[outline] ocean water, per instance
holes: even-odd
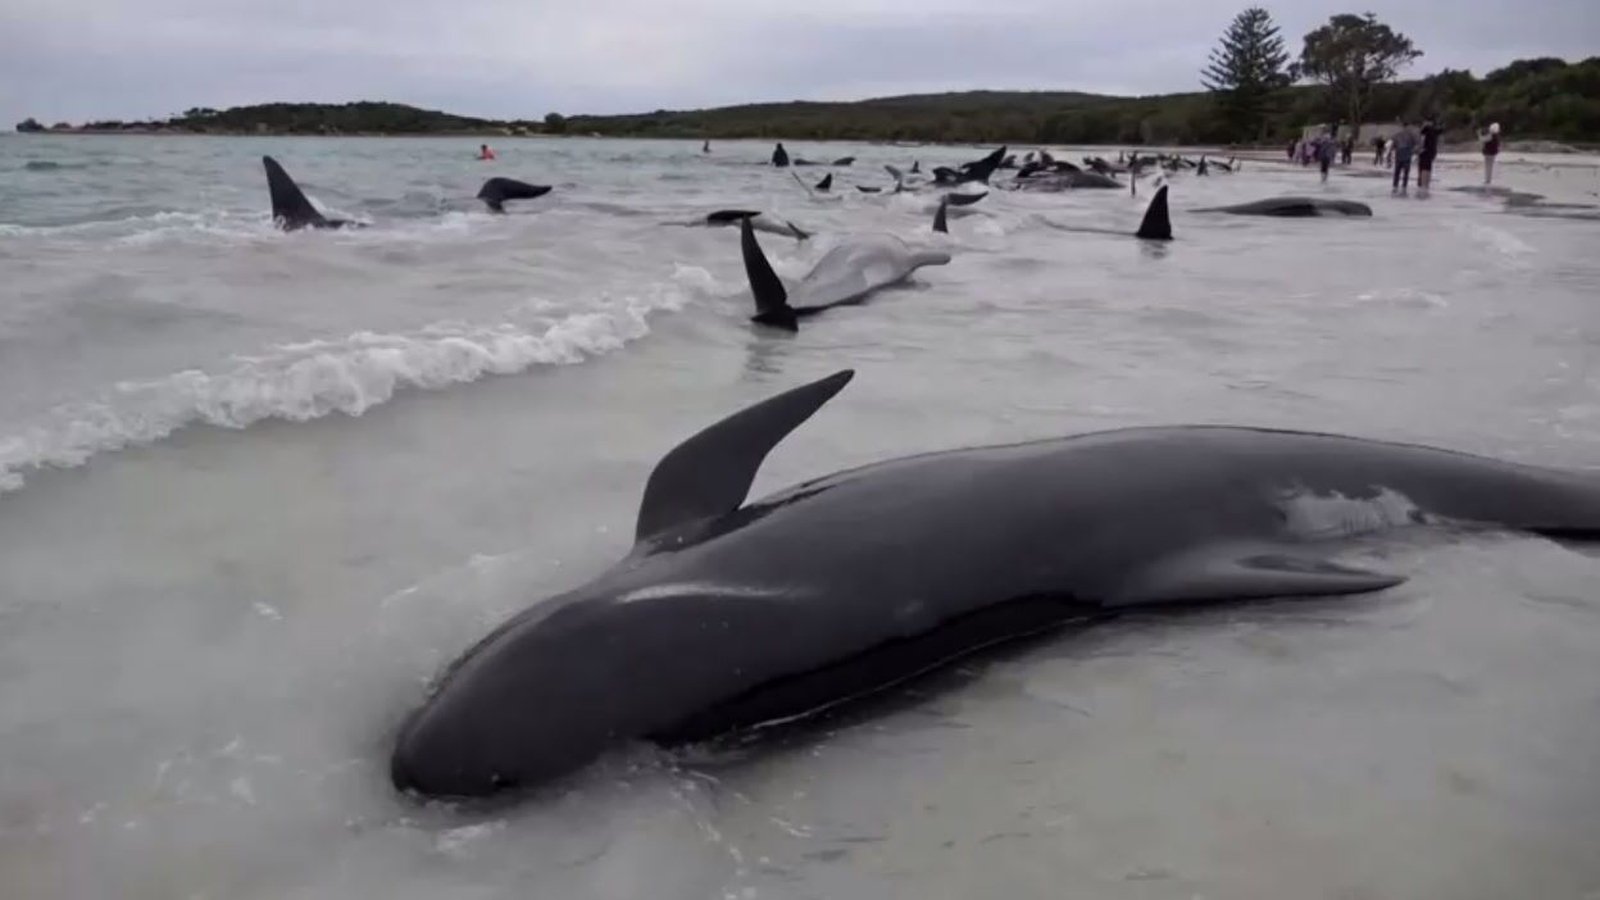
[[[520,139],[497,142],[498,162],[475,162],[476,140],[67,137],[0,137],[0,883],[7,898],[973,898],[1600,898],[1600,558],[1533,537],[1395,535],[1363,549],[1409,582],[1370,598],[1248,605],[1069,632],[957,668],[874,709],[736,757],[629,748],[511,808],[455,809],[396,797],[385,771],[394,728],[442,665],[512,612],[598,572],[626,552],[645,476],[675,442],[747,403],[843,367],[857,380],[770,456],[753,493],[890,455],[1136,424],[1215,422],[1306,428],[1428,443],[1531,462],[1600,469],[1600,225],[1583,210],[1518,206],[1466,191],[1480,177],[1471,159],[1446,161],[1432,197],[1397,197],[1361,163],[1322,186],[1313,171],[1251,159],[1239,174],[1172,179],[1172,245],[1064,231],[1053,224],[1135,228],[1145,201],[1119,192],[992,193],[938,236],[929,230],[935,194],[862,195],[849,185],[889,185],[881,164],[956,164],[983,149],[788,143],[807,158],[859,157],[825,198],[765,165],[769,144]],[[819,234],[807,243],[760,235],[778,273],[793,279],[849,232],[888,232],[955,257],[862,305],[808,321],[797,336],[754,328],[734,230],[674,226],[721,207],[761,208]],[[275,155],[323,208],[373,223],[359,232],[281,234],[271,228],[259,156]],[[1322,194],[1372,203],[1373,219],[1277,220],[1198,215],[1192,209],[1284,193]],[[1580,160],[1506,159],[1496,180],[1566,203],[1600,203],[1600,168]],[[555,185],[554,193],[492,217],[471,196],[489,174]],[[1303,511],[1336,527],[1348,509]]]

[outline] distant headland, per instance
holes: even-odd
[[[492,120],[383,102],[261,104],[227,109],[194,108],[163,120],[43,124],[31,118],[17,125],[17,131],[62,134],[368,135],[506,136],[545,135],[702,139],[744,138],[972,143],[1111,144],[1275,144],[1294,139],[1306,126],[1329,120],[1330,104],[1325,87],[1307,84],[1278,90],[1256,140],[1242,142],[1232,136],[1211,92],[1124,97],[1072,92],[975,91],[901,96],[846,102],[785,102],[611,116],[549,114],[540,119]],[[1422,79],[1374,84],[1364,119],[1370,123],[1435,114],[1447,131],[1464,137],[1491,120],[1517,139],[1541,139],[1593,146],[1600,143],[1600,56],[1576,63],[1553,59],[1518,60],[1479,79],[1467,72],[1448,70]]]

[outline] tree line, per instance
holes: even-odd
[[[1251,144],[1283,142],[1299,135],[1307,125],[1388,121],[1436,116],[1450,139],[1464,139],[1489,122],[1499,122],[1513,139],[1539,138],[1600,145],[1600,56],[1573,63],[1554,58],[1520,59],[1481,77],[1452,69],[1409,82],[1394,79],[1423,53],[1408,39],[1370,15],[1337,15],[1304,36],[1300,53],[1292,57],[1269,13],[1254,6],[1235,17],[1199,74],[1204,92],[1128,98],[1072,92],[975,91],[893,97],[850,102],[787,102],[613,116],[550,114],[538,120],[487,120],[389,103],[308,104],[277,103],[218,110],[198,107],[158,122],[93,122],[84,127],[98,131],[139,130],[200,133],[347,134],[539,133],[695,139],[741,138],[1043,144]],[[43,129],[30,119],[19,130]]]

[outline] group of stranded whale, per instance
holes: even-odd
[[[921,267],[949,263],[949,253],[914,250],[892,235],[870,235],[833,247],[793,289],[785,287],[765,258],[753,232],[760,231],[806,241],[813,233],[792,222],[749,209],[718,209],[681,225],[738,226],[741,230],[741,249],[756,308],[753,322],[794,332],[800,319],[830,308],[861,303],[877,290],[904,280]],[[949,217],[962,214],[989,194],[958,189],[971,184],[988,185],[998,171],[1011,169],[1017,173],[1006,189],[1051,191],[1123,187],[1116,177],[1125,174],[1131,191],[1142,174],[1158,168],[1175,171],[1188,167],[1203,175],[1211,167],[1234,172],[1236,163],[1209,163],[1203,156],[1197,163],[1177,156],[1121,156],[1115,164],[1098,157],[1085,157],[1083,167],[1053,158],[1047,151],[1026,154],[1021,164],[1002,147],[976,160],[954,167],[933,167],[931,182],[921,174],[919,161],[906,172],[892,165],[884,167],[893,180],[893,193],[914,192],[930,185],[944,191],[933,208],[933,231],[947,233]],[[323,216],[275,159],[263,156],[275,224],[285,230],[361,227],[361,223]],[[1350,201],[1300,197],[1281,197],[1198,211],[1267,216],[1370,215],[1370,207]],[[1159,185],[1138,228],[1132,232],[1090,227],[1054,226],[1069,231],[1131,235],[1144,241],[1173,240],[1166,184]],[[487,178],[476,195],[493,213],[505,213],[507,201],[539,199],[553,189],[505,177]],[[791,160],[780,143],[771,158],[774,166],[818,165],[802,159]],[[814,185],[800,184],[813,194],[832,192],[835,176],[830,172]],[[855,157],[842,157],[830,165],[843,168],[854,164]],[[856,188],[872,194],[883,188],[857,184]]]
[[[1261,599],[1360,594],[1399,586],[1404,576],[1341,563],[1339,539],[1298,530],[1291,505],[1308,498],[1338,498],[1390,511],[1361,526],[1371,531],[1424,525],[1501,528],[1572,540],[1600,539],[1600,477],[1443,450],[1328,434],[1229,426],[1140,427],[897,458],[809,480],[753,502],[746,498],[765,456],[852,380],[849,368],[760,401],[687,438],[662,457],[646,480],[629,555],[588,583],[534,604],[502,624],[451,663],[397,730],[389,773],[396,789],[429,799],[515,795],[580,770],[612,750],[640,740],[666,747],[753,734],[875,694],[985,649],[1046,631],[1139,611]],[[855,302],[923,267],[950,262],[948,252],[910,249],[895,236],[872,236],[834,246],[798,283],[784,285],[755,238],[758,230],[804,240],[808,232],[753,210],[720,210],[704,223],[737,226],[758,324],[793,331],[800,319]],[[266,163],[274,216],[283,228],[336,228],[350,223],[321,216],[273,159]],[[1246,216],[1370,215],[1370,209],[1344,201],[1283,197],[1208,210]],[[1047,158],[1023,161],[1031,179],[1113,179],[1170,164],[1157,158],[1063,168]],[[966,166],[934,169],[935,186],[986,183],[1011,161],[1002,150]],[[1167,185],[1161,185],[1133,238],[1171,240]],[[478,196],[495,212],[508,200],[533,199],[550,189],[497,177]],[[951,208],[984,196],[949,193],[939,199],[935,215],[941,229]],[[914,189],[920,166],[892,171],[898,190]]]

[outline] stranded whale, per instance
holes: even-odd
[[[901,281],[922,266],[947,264],[951,259],[948,253],[933,251],[915,251],[892,235],[869,235],[849,239],[829,250],[797,284],[787,289],[768,263],[749,224],[741,222],[741,252],[757,311],[752,321],[790,331],[798,331],[798,320],[837,306],[858,304],[879,289]]]
[[[643,738],[671,745],[797,718],[898,683],[985,647],[1055,627],[1153,607],[1272,597],[1357,594],[1396,586],[1404,577],[1336,562],[1327,542],[1293,514],[1297,503],[1337,497],[1371,514],[1354,517],[1366,530],[1433,522],[1489,524],[1564,537],[1600,537],[1600,481],[1594,475],[1509,463],[1436,449],[1323,434],[1219,426],[1145,427],[899,458],[821,477],[746,504],[746,495],[768,451],[844,387],[853,373],[844,371],[761,401],[690,437],[660,460],[646,483],[631,554],[595,579],[511,617],[450,666],[429,698],[402,725],[390,761],[394,786],[428,796],[480,796],[535,786],[581,767],[621,742]]]

